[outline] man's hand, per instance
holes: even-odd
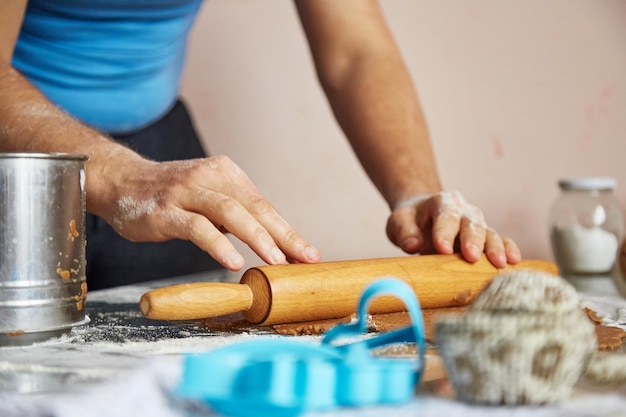
[[[486,224],[482,211],[478,208],[466,202],[459,192],[441,192],[433,195],[419,196],[401,201],[394,208],[387,222],[387,234],[391,241],[407,253],[453,253],[457,244],[465,260],[476,262],[484,252],[493,265],[500,268],[519,262],[521,258],[519,247],[510,238],[502,237]]]
[[[263,196],[240,168],[227,157],[217,156],[209,158],[169,162],[154,162],[143,159],[137,160],[131,165],[107,167],[108,180],[117,185],[113,195],[101,200],[98,212],[120,235],[132,241],[164,241],[172,239],[189,240],[205,251],[229,270],[240,270],[244,265],[244,259],[224,234],[231,233],[249,246],[268,264],[281,264],[290,261],[295,262],[312,263],[320,261],[320,253],[292,229]]]

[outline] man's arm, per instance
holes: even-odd
[[[310,43],[321,84],[328,97],[335,115],[368,174],[391,207],[402,200],[420,193],[433,193],[442,191],[425,121],[410,77],[388,29],[376,2],[357,0],[340,1],[316,0],[310,1],[304,0],[297,2],[302,22]]]
[[[296,233],[261,194],[251,181],[229,158],[221,156],[195,160],[158,163],[150,161],[76,120],[58,108],[11,66],[11,60],[26,8],[26,0],[0,0],[0,152],[57,152],[86,154],[90,158],[86,166],[87,210],[102,217],[124,237],[133,241],[163,241],[173,239],[190,240],[227,268],[237,270],[243,267],[244,260],[224,233],[230,232],[247,244],[264,260],[271,264],[283,263],[288,259],[303,262],[318,262],[320,256],[317,250]]]
[[[393,242],[409,253],[432,251],[451,253],[458,235],[463,254],[468,260],[475,261],[484,250],[497,267],[519,260],[519,249],[511,240],[502,238],[485,224],[481,211],[466,203],[460,194],[443,192],[422,110],[410,76],[385,21],[378,3],[373,0],[296,0],[296,5],[311,48],[319,79],[337,119],[367,173],[392,210],[386,231]]]

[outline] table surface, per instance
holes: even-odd
[[[181,359],[184,353],[204,352],[226,345],[263,336],[276,337],[270,330],[252,328],[229,332],[211,331],[198,322],[178,323],[145,319],[139,311],[138,302],[140,295],[151,289],[184,282],[233,280],[225,272],[218,271],[166,280],[90,292],[86,308],[91,321],[88,325],[75,328],[67,336],[29,346],[0,348],[0,416],[119,416],[191,416],[216,415],[210,410],[174,401],[170,393],[176,384],[181,370]],[[398,407],[374,407],[336,410],[318,414],[323,415],[353,416],[386,415],[391,417],[408,415],[433,416],[511,416],[618,416],[626,416],[626,391],[623,387],[597,388],[581,382],[576,387],[570,400],[562,404],[540,407],[484,407],[468,405],[437,393],[442,381],[430,381],[421,385],[415,398],[411,403]],[[597,311],[612,325],[626,326],[626,301],[618,296],[609,279],[595,278],[594,285],[584,284],[583,302]],[[300,341],[319,343],[319,337],[299,336]]]

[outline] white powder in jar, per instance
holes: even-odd
[[[564,272],[579,273],[604,273],[610,271],[615,261],[618,247],[618,239],[614,234],[599,227],[586,228],[579,225],[574,225],[562,228],[554,227],[551,234],[552,244],[556,261],[559,266]]]

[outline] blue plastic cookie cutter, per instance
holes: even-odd
[[[228,416],[294,416],[305,412],[326,410],[338,407],[357,407],[376,404],[397,404],[407,402],[413,397],[415,385],[420,381],[424,367],[424,357],[426,346],[423,319],[417,298],[409,285],[396,278],[382,278],[373,282],[363,291],[358,306],[358,320],[354,323],[338,325],[327,331],[319,345],[288,337],[264,337],[251,341],[237,343],[205,353],[188,355],[184,359],[182,380],[176,392],[178,396],[202,401],[218,412]],[[395,296],[403,301],[411,318],[412,325],[368,338],[368,307],[373,299],[385,295]],[[416,343],[417,358],[374,357],[371,349],[397,343]],[[358,339],[357,341],[342,343],[342,339]]]

